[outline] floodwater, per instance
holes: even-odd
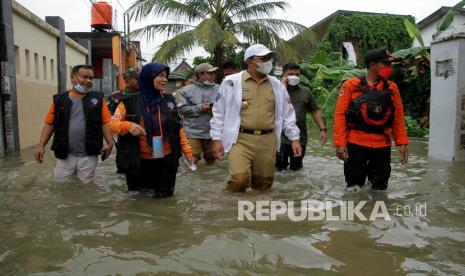
[[[295,173],[277,172],[273,189],[266,193],[249,193],[242,195],[229,195],[221,192],[227,177],[227,161],[211,167],[201,165],[196,173],[191,172],[184,166],[180,166],[175,197],[168,199],[153,199],[149,195],[129,194],[126,190],[124,176],[115,174],[114,157],[98,166],[95,184],[82,185],[74,181],[62,183],[52,180],[54,160],[50,151],[46,152],[46,163],[39,165],[33,162],[32,150],[24,151],[21,158],[0,161],[0,275],[109,275],[188,274],[295,275],[299,274],[324,275],[336,274],[353,275],[465,275],[465,165],[427,161],[427,144],[420,141],[412,142],[410,164],[404,167],[397,164],[398,154],[394,153],[393,172],[388,192],[373,193],[366,188],[357,193],[344,192],[342,165],[335,157],[332,146],[319,147],[317,140],[312,140],[304,160],[305,169]],[[303,200],[368,202],[361,212],[367,216],[371,215],[375,201],[384,201],[390,215],[390,220],[379,218],[373,221],[333,221],[325,220],[296,222],[281,214],[276,221],[238,221],[238,203],[240,199],[254,202],[258,200],[291,201],[299,202]],[[426,203],[426,213],[415,212],[413,206]]]

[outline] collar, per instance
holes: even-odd
[[[247,80],[251,79],[255,81],[252,77],[250,73],[246,70],[245,70],[242,77],[243,81],[247,81]],[[267,80],[268,80],[268,76],[264,76],[266,77],[264,78],[258,82],[256,83],[260,83],[259,84]]]

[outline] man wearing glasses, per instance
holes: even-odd
[[[228,153],[229,169],[230,176],[224,191],[229,192],[245,192],[248,186],[255,190],[262,191],[270,189],[273,182],[276,153],[279,149],[282,130],[288,139],[292,141],[293,156],[299,156],[303,153],[299,141],[299,130],[296,124],[295,112],[286,89],[279,79],[269,75],[273,67],[273,57],[275,53],[263,45],[257,44],[251,46],[245,51],[244,60],[247,65],[247,70],[226,77],[221,85],[213,106],[213,117],[211,121],[211,135],[213,142],[213,154],[218,159],[223,158],[225,152]]]

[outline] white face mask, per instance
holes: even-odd
[[[83,94],[87,93],[91,91],[89,88],[89,90],[79,84],[75,84],[74,87],[75,90],[82,94]]]
[[[295,86],[299,84],[300,82],[300,77],[298,76],[288,76],[288,85],[293,86]]]
[[[259,67],[257,70],[259,72],[266,75],[270,74],[272,70],[273,66],[273,62],[271,60],[269,61],[260,63],[256,62]]]

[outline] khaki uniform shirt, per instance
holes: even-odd
[[[242,84],[242,106],[240,114],[241,120],[241,127],[242,127],[254,130],[263,130],[275,128],[275,95],[272,86],[269,80],[265,78],[259,82],[255,81],[246,70],[243,75]]]

